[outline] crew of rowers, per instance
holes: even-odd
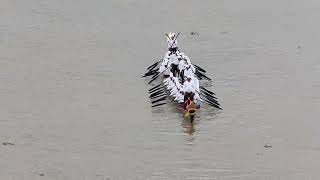
[[[200,90],[199,89],[199,80],[195,76],[195,69],[190,60],[186,55],[178,50],[177,43],[177,39],[175,33],[169,33],[167,38],[168,46],[168,51],[163,59],[158,72],[162,73],[165,79],[164,82],[171,94],[170,95],[174,97],[180,104],[186,104],[187,101],[197,101],[197,100],[201,101],[199,94]],[[180,76],[180,81],[178,80]]]

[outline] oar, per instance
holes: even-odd
[[[154,93],[153,93],[149,96],[150,98],[159,94],[165,91],[159,91]]]
[[[157,76],[148,82],[148,84],[150,84],[160,76],[158,74]]]
[[[219,106],[211,103],[205,100],[205,103],[211,106],[219,109],[221,110],[223,109]]]
[[[159,63],[155,65],[151,68],[148,70],[150,71],[154,70],[158,65]]]
[[[205,73],[207,71],[197,65],[195,64],[193,64],[196,68]]]
[[[212,81],[212,79],[203,74],[200,74],[203,76],[201,77],[209,81]]]
[[[159,88],[155,89],[154,90],[149,92],[149,94],[151,94],[162,90],[163,91],[164,91],[163,87],[157,87]]]
[[[150,94],[151,98],[152,97],[161,93],[162,93],[166,92],[162,89],[159,90]]]
[[[209,99],[214,102],[218,103],[218,101],[212,97],[204,94],[201,94],[202,96],[208,99]]]
[[[160,74],[162,74],[164,71],[161,73],[159,72],[155,74],[154,75],[150,81],[149,80],[148,84],[152,84],[150,83],[152,82],[158,78]]]
[[[211,94],[216,95],[214,92],[208,90],[202,86],[200,86],[200,88]]]
[[[158,87],[160,88],[153,90],[155,91],[148,92],[151,94],[157,92],[159,92],[164,91],[163,87]]]
[[[210,97],[214,99],[218,99],[216,97],[211,94],[210,94],[205,91],[201,90],[200,89],[201,93],[205,94],[205,95]]]
[[[204,78],[209,81],[211,81],[211,78],[207,77],[207,76],[196,69],[196,70],[195,74],[199,77]]]
[[[152,92],[153,92],[159,89],[163,88],[163,86],[160,86],[163,84],[160,84],[156,86],[150,89],[149,88],[149,93]]]
[[[154,89],[155,89],[160,86],[162,85],[162,83],[160,84],[155,86],[150,89],[149,88],[149,92],[153,90]]]
[[[167,97],[162,97],[164,98],[161,98],[157,100],[150,102],[153,104],[160,101],[166,100]]]
[[[158,61],[148,67],[147,70],[148,70],[158,65],[158,63],[162,60]]]
[[[160,106],[168,103],[159,103],[161,104],[156,104],[151,106],[151,107],[155,107]]]
[[[157,96],[150,97],[150,99],[155,99],[161,97],[167,97],[167,96],[164,92],[163,94],[155,95]]]
[[[204,90],[205,89],[200,89],[200,91],[212,96],[216,95],[214,94],[209,92]]]
[[[160,87],[157,88],[152,90],[153,91],[149,91],[149,93],[153,93],[159,90],[163,89],[164,88],[160,86]]]
[[[197,73],[194,74],[198,77],[199,80],[202,80],[202,77]]]
[[[205,73],[205,72],[201,70],[197,67],[194,66],[196,70],[200,71],[204,73]]]
[[[152,77],[152,80],[154,78],[159,74],[161,73],[159,72],[155,73]]]
[[[161,93],[165,91],[164,90],[161,90],[154,92],[150,94],[150,97],[152,97]]]
[[[210,101],[210,102],[219,106],[220,104],[216,101],[212,99],[204,97],[202,98],[206,98],[206,100]]]
[[[142,77],[145,77],[153,75],[157,73],[159,69],[158,67],[157,69],[150,71],[144,74]]]
[[[159,71],[159,73],[154,75],[152,78],[153,79],[149,81],[148,84],[152,84],[150,83],[157,79],[160,75],[166,71],[166,70],[165,70],[160,73]]]
[[[204,98],[205,98],[218,105],[220,105],[216,99],[217,99],[217,98],[209,94],[204,93],[206,92],[201,91],[199,94]]]
[[[158,91],[164,91],[164,88],[160,86],[160,87],[157,88],[152,90],[153,91],[149,91],[150,94],[154,93]]]

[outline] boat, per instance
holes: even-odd
[[[202,86],[200,82],[203,81],[209,81],[213,80],[206,75],[206,70],[195,64],[191,62],[189,58],[179,51],[179,52],[189,66],[193,68],[192,72],[193,72],[192,80],[197,84],[197,89],[194,95],[194,98],[190,98],[185,101],[184,95],[181,92],[184,80],[184,76],[178,75],[174,76],[172,72],[165,71],[163,70],[165,62],[165,59],[156,62],[148,67],[146,72],[142,77],[148,77],[152,76],[148,84],[155,85],[149,90],[152,106],[150,107],[155,108],[167,104],[167,103],[163,101],[167,101],[168,97],[177,103],[178,107],[182,112],[185,118],[189,119],[192,124],[197,112],[203,105],[207,105],[212,107],[216,109],[222,110],[215,96],[215,93]],[[165,34],[169,40],[171,38],[175,41],[172,37],[172,34]],[[157,81],[160,76],[161,82]],[[180,34],[178,33],[175,38]],[[166,57],[168,53],[167,51]]]

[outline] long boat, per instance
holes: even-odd
[[[222,110],[218,102],[214,92],[210,91],[200,84],[199,87],[199,91],[195,93],[196,99],[192,101],[188,100],[190,102],[184,102],[182,94],[178,93],[174,93],[176,90],[180,91],[182,86],[182,81],[181,77],[173,77],[172,74],[170,76],[160,73],[159,69],[161,65],[164,60],[161,60],[156,62],[147,68],[147,72],[142,77],[147,77],[152,76],[150,81],[147,83],[154,85],[158,82],[158,85],[156,85],[149,90],[152,106],[150,107],[155,108],[166,104],[167,97],[171,97],[178,105],[178,107],[183,113],[185,118],[189,118],[191,123],[193,122],[197,112],[200,107],[205,104],[214,108]],[[211,78],[206,76],[206,70],[205,70],[199,66],[191,63],[195,70],[194,77],[200,82],[204,80],[211,81]],[[162,81],[156,81],[160,76]]]

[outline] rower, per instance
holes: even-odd
[[[171,66],[171,72],[172,72],[174,77],[178,77],[177,76],[179,72],[179,67],[178,69],[179,61],[179,57],[177,53],[178,52],[174,52],[170,53],[168,57],[168,63],[170,68]]]
[[[191,81],[192,77],[193,76],[188,75],[187,77],[187,81],[184,82],[183,86],[184,100],[185,102],[189,99],[193,101],[193,98],[196,91],[196,88],[194,82]]]
[[[164,78],[166,78],[170,77],[170,72],[171,74],[169,67],[168,69],[168,65],[166,64],[165,64],[163,69],[161,69],[163,70],[159,72],[162,73],[163,73]]]
[[[185,68],[186,70],[187,64],[185,60],[184,60],[180,60],[179,62],[178,69],[180,70],[180,74],[182,85],[184,82],[184,76],[185,78],[184,73]]]
[[[184,70],[184,76],[187,77],[189,76],[192,77],[194,76],[195,70],[194,72],[191,66],[191,64],[189,65],[187,65]]]

